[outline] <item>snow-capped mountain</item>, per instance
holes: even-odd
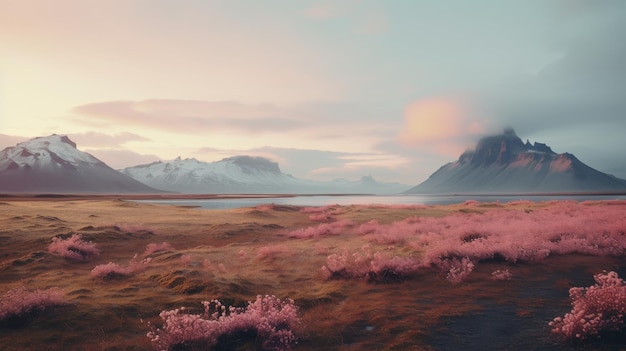
[[[179,158],[168,162],[158,162],[126,168],[120,172],[154,188],[184,193],[214,193],[218,194],[233,193],[281,194],[290,193],[310,194],[315,193],[398,193],[406,190],[408,186],[395,183],[380,183],[369,177],[364,177],[358,181],[339,180],[327,182],[321,182],[299,179],[281,172],[278,164],[262,157],[240,156],[224,158],[220,161],[208,163],[192,159],[183,159]]]
[[[65,193],[144,193],[157,191],[131,178],[120,173],[89,154],[78,150],[75,143],[71,141],[68,136],[54,135],[37,138],[6,148],[0,152],[0,191],[18,193],[46,193],[50,192]]]
[[[408,190],[407,193],[424,194],[450,194],[459,193],[466,194],[509,193],[545,193],[626,191],[626,181],[596,170],[584,164],[573,155],[568,153],[556,154],[547,144],[523,142],[512,129],[506,129],[503,134],[486,137],[480,140],[474,151],[465,151],[457,161],[443,166],[422,183]]]

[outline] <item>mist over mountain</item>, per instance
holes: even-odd
[[[0,191],[12,193],[148,193],[158,191],[114,170],[90,154],[78,150],[75,143],[66,136],[56,135],[31,139],[0,151]]]
[[[586,165],[570,153],[557,154],[546,144],[536,142],[532,144],[528,141],[522,142],[513,129],[506,129],[502,134],[485,137],[479,141],[475,149],[462,154],[457,161],[444,165],[422,183],[410,189],[405,193],[418,194],[453,194],[535,193],[598,192],[611,192],[626,191],[626,181],[601,172]]]
[[[358,180],[338,179],[331,181],[316,181],[297,178],[282,172],[277,163],[262,157],[236,156],[213,162],[179,158],[166,162],[162,161],[131,167],[116,171],[90,154],[78,150],[75,143],[66,136],[54,135],[32,139],[0,151],[0,192],[13,193],[139,193],[176,192],[192,194],[286,194],[392,194],[404,192],[412,194],[487,194],[520,193],[626,192],[626,181],[591,168],[569,153],[558,154],[544,143],[523,142],[511,128],[501,134],[485,137],[478,142],[474,150],[465,151],[457,161],[444,165],[422,183],[412,188],[404,184],[379,182],[369,175]]]
[[[262,157],[242,156],[234,156],[215,162],[204,162],[193,159],[183,159],[179,158],[168,162],[156,162],[149,164],[125,168],[121,172],[143,183],[156,188],[183,193],[249,193],[268,194],[293,193],[308,194],[323,193],[327,194],[346,193],[357,193],[380,194],[398,193],[406,190],[409,186],[397,183],[384,183],[376,181],[370,176],[366,176],[356,181],[341,179],[324,182],[301,179],[282,173],[278,164]]]

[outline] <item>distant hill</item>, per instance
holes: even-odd
[[[0,192],[13,193],[150,193],[158,191],[114,170],[90,154],[78,150],[75,143],[71,141],[68,136],[54,135],[37,138],[6,148],[0,152]]]
[[[523,142],[512,129],[506,129],[503,134],[486,137],[480,140],[474,150],[463,153],[457,161],[444,165],[422,183],[410,189],[405,193],[416,194],[482,194],[505,193],[555,193],[578,192],[626,192],[626,181],[596,170],[584,164],[573,155],[568,153],[556,154],[547,144]]]
[[[234,193],[277,194],[291,193],[308,194],[323,193],[327,194],[350,193],[385,194],[403,192],[411,186],[395,183],[384,183],[376,181],[370,176],[366,176],[356,181],[341,179],[325,182],[314,181],[301,179],[282,173],[278,164],[262,157],[242,156],[236,156],[213,162],[204,162],[193,159],[184,159],[178,158],[168,162],[158,162],[126,168],[120,171],[124,174],[155,188],[184,193],[214,193],[219,194]]]

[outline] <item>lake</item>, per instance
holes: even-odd
[[[205,209],[228,209],[248,207],[253,207],[264,204],[304,206],[345,205],[358,204],[409,204],[442,205],[461,203],[470,200],[475,200],[481,202],[509,202],[523,200],[531,201],[570,200],[580,201],[595,200],[612,200],[617,199],[626,200],[626,195],[534,195],[530,196],[520,195],[504,196],[500,195],[385,195],[299,195],[295,196],[238,198],[201,199],[178,199],[156,200],[135,200],[138,202],[197,207]]]

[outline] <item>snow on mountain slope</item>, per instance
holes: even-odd
[[[442,193],[450,194],[457,193],[471,194],[486,193],[508,193],[589,192],[626,191],[626,181],[598,171],[586,165],[569,153],[557,154],[547,145],[540,143],[523,143],[512,129],[507,129],[503,134],[486,137],[480,140],[475,150],[463,153],[456,162],[449,163],[443,166],[422,183],[410,189],[407,193],[433,194]]]
[[[131,178],[119,173],[89,154],[78,150],[75,143],[71,141],[68,136],[54,135],[37,138],[18,144],[0,151],[0,191],[5,192],[36,193],[50,192],[73,193],[136,193],[155,192],[157,191]]]
[[[263,193],[267,194],[294,193],[310,194],[315,193],[397,193],[406,190],[409,186],[393,183],[378,183],[370,177],[365,177],[358,181],[352,181],[340,180],[328,182],[318,182],[300,179],[282,173],[277,163],[271,161],[265,158],[246,156],[235,156],[211,163],[203,162],[193,159],[183,159],[179,158],[168,162],[159,162],[122,169],[121,172],[137,180],[156,188],[185,193]]]

